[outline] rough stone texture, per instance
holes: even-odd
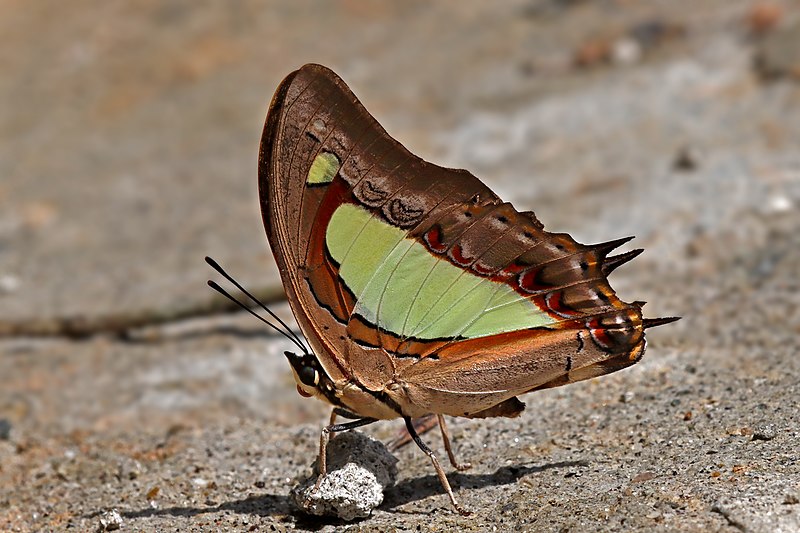
[[[122,517],[116,509],[105,512],[100,518],[98,531],[112,531],[119,530],[123,524]]]
[[[800,515],[800,205],[800,85],[791,75],[766,80],[753,62],[764,42],[798,24],[795,2],[777,2],[783,17],[755,38],[746,19],[755,2],[740,0],[638,2],[545,0],[430,2],[224,2],[3,2],[0,20],[0,265],[0,322],[27,323],[127,315],[160,317],[177,308],[202,308],[210,295],[203,255],[214,255],[248,287],[278,287],[257,208],[255,177],[257,144],[269,99],[283,75],[310,60],[338,71],[389,131],[416,153],[441,164],[469,168],[519,209],[533,209],[549,230],[569,232],[585,243],[633,235],[646,253],[613,274],[613,285],[625,300],[647,300],[649,316],[683,315],[682,321],[648,332],[649,350],[641,364],[612,376],[528,396],[526,413],[514,420],[451,420],[455,452],[474,468],[448,475],[460,502],[474,513],[466,519],[453,512],[426,457],[412,445],[399,450],[399,479],[370,517],[346,526],[355,531],[427,530],[500,531],[793,531]],[[282,352],[288,345],[246,315],[187,320],[116,336],[98,334],[81,339],[12,337],[0,340],[0,417],[11,430],[0,441],[0,531],[95,531],[104,512],[117,509],[128,531],[341,530],[342,522],[298,513],[291,502],[292,480],[314,459],[325,408],[297,395]],[[396,421],[371,425],[364,432],[386,441],[403,425]],[[422,436],[443,457],[437,433]]]
[[[312,474],[302,481],[292,489],[292,496],[297,506],[305,512],[319,516],[333,516],[348,521],[369,516],[384,500],[384,491],[395,483],[397,474],[396,459],[381,442],[357,431],[348,431],[330,440],[327,449],[327,474],[323,479],[318,490],[313,490],[318,476],[317,462],[315,461]]]

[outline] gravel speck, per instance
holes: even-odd
[[[119,512],[115,509],[103,513],[100,517],[100,523],[98,528],[98,532],[119,530],[123,524],[123,520]]]
[[[777,432],[776,428],[774,424],[764,423],[756,426],[753,430],[752,440],[759,440],[768,441],[773,439],[777,436]]]
[[[622,396],[621,394],[620,401],[623,403],[631,403],[635,398],[635,393],[631,391],[626,391]]]

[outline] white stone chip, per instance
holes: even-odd
[[[328,473],[317,491],[312,491],[317,478],[316,461],[312,466],[315,472],[312,476],[302,481],[292,489],[292,497],[299,508],[307,513],[320,516],[334,516],[348,521],[369,516],[372,510],[382,503],[384,490],[394,484],[397,474],[396,459],[382,443],[358,431],[349,431],[337,435],[329,441],[327,451]]]
[[[99,532],[112,531],[119,530],[123,524],[123,520],[120,514],[116,509],[113,509],[104,513],[100,517],[100,523],[98,529]]]

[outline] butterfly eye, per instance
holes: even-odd
[[[315,368],[315,360],[311,354],[305,354],[305,356],[298,355],[287,351],[283,353],[289,361],[300,383],[309,387],[315,387],[319,384],[320,376],[318,372]]]
[[[315,386],[318,384],[319,380],[318,372],[310,366],[302,366],[296,370],[299,379],[304,385],[311,386]]]

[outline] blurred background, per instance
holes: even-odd
[[[635,378],[644,390],[657,372],[662,388],[703,376],[687,396],[699,403],[684,413],[710,408],[716,390],[757,390],[762,404],[797,405],[800,302],[800,5],[797,1],[715,0],[521,0],[504,2],[234,1],[27,2],[0,0],[0,529],[30,530],[85,526],[110,507],[127,507],[134,529],[172,527],[174,521],[232,514],[240,521],[251,515],[242,505],[226,508],[221,492],[246,495],[255,478],[285,493],[286,457],[298,453],[297,464],[310,463],[324,407],[298,397],[281,352],[287,345],[249,317],[227,313],[204,283],[212,275],[202,258],[209,254],[288,317],[258,208],[256,167],[259,138],[272,93],[284,76],[308,61],[334,68],[384,127],[414,153],[438,164],[469,169],[520,210],[533,209],[549,231],[566,231],[582,242],[599,242],[635,234],[647,253],[613,275],[613,285],[625,300],[648,300],[648,316],[683,315],[683,321],[649,333],[651,351]],[[234,467],[192,455],[230,439],[229,462],[273,439],[284,455],[263,453],[249,465],[256,474],[221,475]],[[584,404],[589,417],[593,384],[544,394],[545,401]],[[294,523],[287,502],[259,501],[263,523]],[[205,513],[145,513],[139,509],[211,500]],[[607,397],[633,385],[611,376]],[[164,461],[179,474],[168,483]],[[190,474],[198,460],[209,473]],[[717,511],[705,526],[729,515]]]

